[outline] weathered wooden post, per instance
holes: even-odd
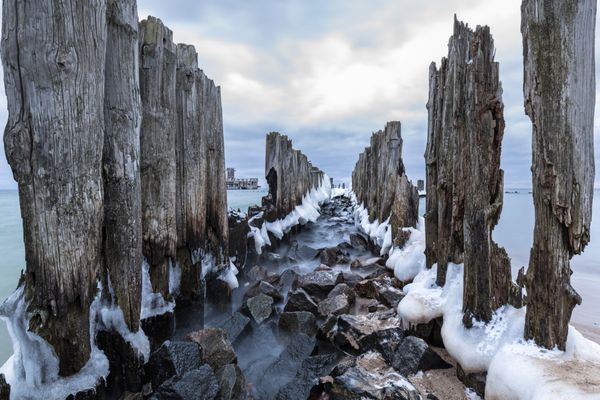
[[[154,291],[162,294],[165,299],[169,297],[169,268],[176,256],[177,235],[176,226],[176,163],[175,138],[177,129],[176,112],[176,49],[172,39],[172,32],[156,17],[149,17],[140,23],[140,37],[139,41],[140,55],[139,73],[142,110],[142,121],[140,137],[141,152],[140,157],[142,213],[143,253],[150,267],[150,273]]]
[[[178,250],[177,258],[182,270],[180,293],[181,297],[187,300],[197,299],[202,286],[200,259],[205,245],[207,191],[205,190],[208,177],[207,164],[207,137],[203,134],[202,119],[203,93],[202,82],[197,64],[197,53],[192,45],[177,44],[177,130],[176,141],[177,171],[177,210],[176,214]]]
[[[177,44],[178,67],[177,72],[177,124],[176,147],[177,169],[177,228],[178,250],[177,259],[182,268],[181,299],[186,301],[201,300],[203,294],[202,277],[202,258],[211,257],[214,264],[223,264],[227,258],[228,229],[222,116],[220,90],[197,66],[197,52],[192,45]]]
[[[499,78],[499,63],[494,61],[494,43],[488,26],[478,26],[473,35],[469,49],[470,55],[466,73],[466,122],[465,158],[464,169],[468,179],[465,185],[464,206],[464,264],[463,321],[466,326],[471,326],[472,320],[489,321],[497,308],[508,303],[511,284],[511,273],[510,260],[505,250],[497,245],[492,239],[492,230],[499,220],[503,201],[503,172],[500,168],[501,145],[503,137],[505,124],[503,114],[502,87]]]
[[[129,329],[135,332],[139,329],[141,292],[142,234],[141,184],[139,168],[140,152],[139,136],[141,120],[141,110],[138,74],[138,14],[135,0],[108,0],[107,9],[107,41],[106,56],[104,113],[105,117],[105,131],[103,152],[105,233],[104,238],[104,251],[105,263],[115,295]]]
[[[18,183],[26,252],[26,296],[31,314],[30,329],[50,343],[58,356],[61,375],[70,375],[80,370],[90,357],[89,307],[96,292],[97,273],[102,262],[103,191],[102,166],[102,151],[104,139],[104,78],[106,43],[106,0],[90,0],[82,4],[74,0],[58,2],[3,2],[2,55],[9,115],[4,137],[6,156]]]
[[[401,239],[399,233],[404,227],[416,227],[418,220],[418,192],[415,186],[408,180],[402,159],[402,148],[401,125],[399,121],[393,121],[387,123],[384,129],[377,132],[371,136],[370,145],[361,153],[352,173],[352,187],[359,202],[364,204],[369,212],[369,223],[378,220],[381,224],[389,218],[392,231],[392,238],[396,245],[404,245],[396,241]]]
[[[594,51],[596,11],[596,0],[565,1],[555,0],[523,0],[521,32],[523,36],[525,110],[533,125],[533,160],[532,171],[535,214],[534,239],[525,283],[527,288],[527,308],[525,336],[546,347],[564,349],[568,332],[568,325],[574,305],[581,303],[581,298],[570,284],[571,271],[569,261],[573,255],[581,253],[589,241],[594,178],[593,131],[595,96],[595,74]]]
[[[450,39],[448,57],[442,60],[439,71],[433,63],[429,69],[428,140],[425,156],[427,176],[426,261],[428,268],[437,263],[437,285],[444,285],[448,262],[464,263],[464,278],[463,307],[465,325],[470,327],[473,319],[489,321],[494,310],[509,301],[511,290],[510,261],[505,251],[492,240],[492,231],[499,219],[503,198],[503,172],[500,168],[501,145],[504,128],[502,90],[499,78],[499,65],[493,60],[494,50],[493,40],[487,26],[476,28],[475,32],[455,18],[453,34]]]
[[[441,114],[438,110],[440,109],[443,96],[438,92],[445,88],[438,86],[438,71],[434,62],[431,62],[429,69],[429,93],[427,106],[428,116],[427,143],[425,153],[426,175],[426,211],[424,216],[425,224],[425,233],[426,247],[425,252],[427,268],[431,268],[437,261],[438,221],[437,194],[437,165],[438,161],[436,141],[436,133],[439,135],[437,126],[441,123],[440,118]],[[444,71],[443,60],[440,70]]]
[[[263,203],[267,202],[272,204],[271,211],[266,213],[265,220],[272,221],[284,217],[293,211],[295,207],[301,203],[304,195],[321,184],[324,177],[323,172],[312,165],[306,156],[298,150],[293,149],[291,140],[287,136],[271,131],[266,138],[265,172],[267,182],[269,186],[269,196],[263,199]]]

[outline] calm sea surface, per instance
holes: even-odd
[[[600,238],[600,191],[595,191],[591,240],[584,254],[573,258],[572,263],[574,288],[583,296],[583,304],[575,309],[573,321],[589,332],[600,329]],[[505,247],[512,259],[514,274],[521,265],[527,265],[532,238],[534,218],[532,197],[527,189],[517,189],[518,193],[505,193],[503,211],[500,222],[493,234],[494,238],[500,245]],[[0,191],[0,302],[15,288],[21,271],[24,267],[24,249],[18,195],[16,191]],[[261,197],[265,195],[266,190],[228,191],[228,206],[245,211],[249,205],[260,203]],[[5,325],[0,323],[0,365],[13,353],[11,343]],[[424,211],[424,201],[419,205]],[[512,192],[516,189],[507,189]]]

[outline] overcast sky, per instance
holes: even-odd
[[[401,120],[404,143],[403,156],[409,178],[415,180],[424,177],[424,152],[426,140],[427,117],[428,67],[431,61],[437,61],[447,54],[447,44],[452,31],[454,14],[471,26],[489,24],[495,42],[504,92],[506,126],[502,156],[506,187],[531,187],[531,125],[523,110],[522,79],[522,40],[520,32],[520,0],[429,0],[425,1],[403,0],[327,0],[258,0],[250,1],[228,0],[138,0],[140,20],[151,14],[158,17],[173,30],[175,41],[194,44],[198,52],[200,66],[221,88],[225,130],[226,165],[236,168],[238,177],[264,177],[264,135],[270,131],[278,131],[292,138],[295,148],[302,150],[315,164],[337,180],[348,180],[359,153],[368,145],[371,133],[383,128],[388,120]],[[0,158],[0,188],[16,188],[4,156]],[[0,95],[0,124],[4,127],[6,120],[6,98]]]

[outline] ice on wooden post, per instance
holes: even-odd
[[[389,255],[385,265],[393,270],[398,280],[409,281],[420,272],[424,265],[423,251],[424,247],[423,225],[419,223],[418,210],[418,192],[406,176],[402,159],[401,122],[394,121],[387,123],[384,129],[372,135],[369,146],[361,153],[352,173],[352,184],[355,221],[370,240],[379,250],[381,256]]]

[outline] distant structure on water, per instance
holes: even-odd
[[[425,197],[426,195],[424,184],[424,180],[420,179],[418,180],[417,181],[417,188],[419,195],[419,197]]]
[[[235,168],[226,168],[226,181],[228,190],[255,190],[259,188],[258,182],[258,178],[241,178],[235,179]]]

